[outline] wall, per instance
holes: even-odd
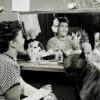
[[[57,11],[61,10],[59,11],[66,10],[64,11],[68,10],[68,5],[69,3],[75,1],[73,2],[77,1],[79,10],[81,8],[82,9],[83,8],[87,9],[85,8],[93,8],[93,1],[91,0],[29,0],[31,1],[30,5],[31,3],[30,10],[33,11]]]
[[[0,23],[2,21],[15,20],[17,19],[17,13],[16,12],[12,12],[11,10],[12,4],[12,0],[0,0],[0,6],[4,6],[5,8],[5,12],[4,10],[1,14],[0,12]]]
[[[30,11],[60,11],[58,10],[63,11],[63,10],[67,11],[68,9],[68,3],[75,0],[52,0],[54,1],[50,0],[30,0]],[[3,6],[1,5],[5,6],[5,12],[4,10],[1,14],[0,12],[0,21],[7,20],[13,20],[17,19],[17,13],[16,12],[12,12],[11,10],[12,4],[12,0],[0,0],[0,5]],[[87,7],[87,5],[93,4],[93,1],[91,0],[78,0],[79,6],[80,4],[79,8],[82,7],[84,8],[82,9],[87,8],[89,8],[91,6]],[[83,7],[83,3],[84,5],[86,7]]]

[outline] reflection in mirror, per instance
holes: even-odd
[[[58,13],[52,14],[54,13],[49,13],[33,14],[25,14],[21,13],[19,18],[23,25],[24,29],[24,33],[27,39],[31,39],[30,38],[38,40],[42,43],[45,49],[47,49],[46,46],[47,42],[50,38],[54,36],[54,34],[51,28],[53,23],[54,18],[63,17],[67,17],[69,21],[69,33],[73,32],[72,31],[76,32],[76,31],[81,29],[86,31],[88,33],[90,42],[90,44],[91,42],[93,47],[93,34],[96,32],[100,32],[100,13]]]
[[[73,35],[74,37],[73,33],[77,34],[76,33],[78,32],[82,34],[80,35],[84,35],[85,38],[85,41],[91,42],[90,43],[93,49],[94,47],[94,33],[99,32],[100,32],[100,13],[40,13],[36,14],[32,13],[28,13],[24,14],[25,13],[19,13],[19,19],[22,24],[23,28],[24,36],[26,40],[26,44],[28,44],[28,42],[33,41],[34,41],[34,40],[39,42],[39,44],[43,45],[41,46],[42,48],[41,47],[42,51],[43,49],[47,51],[47,47],[48,41],[49,40],[53,37],[57,35],[57,33],[52,30],[53,22],[55,18],[63,17],[67,17],[69,22],[68,25],[68,35],[71,36]],[[29,45],[25,45],[25,48],[28,48]],[[40,48],[37,49],[41,50],[40,49]],[[82,38],[83,39],[84,41],[84,38]],[[38,45],[36,46],[38,47]]]

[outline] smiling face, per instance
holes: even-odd
[[[66,22],[61,22],[58,27],[58,35],[61,37],[65,37],[67,35],[68,31],[68,23]]]

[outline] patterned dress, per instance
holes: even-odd
[[[20,68],[15,60],[11,57],[5,54],[0,54],[0,100],[5,100],[4,93],[6,93],[6,91],[10,89],[12,87],[17,84],[20,84]]]

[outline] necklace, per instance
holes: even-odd
[[[65,41],[66,40],[66,36],[64,37],[59,37],[58,35],[58,39],[62,41]]]
[[[13,57],[6,53],[2,53],[4,54],[15,61],[16,61],[16,57],[15,60]]]

